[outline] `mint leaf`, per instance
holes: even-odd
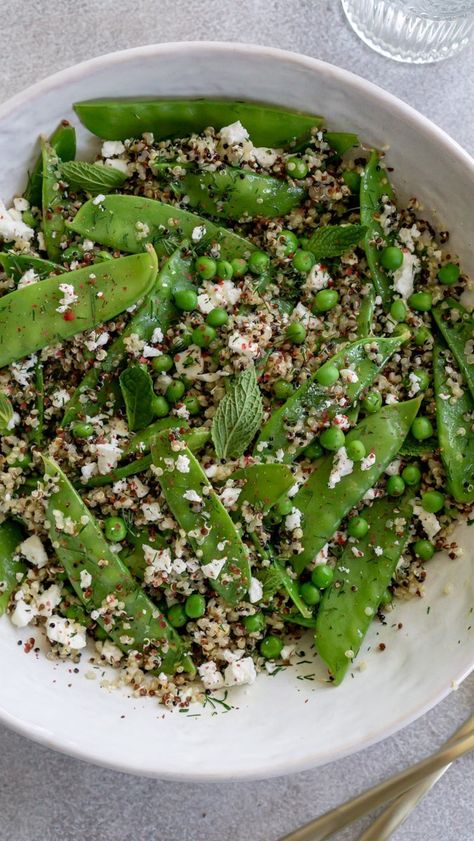
[[[367,230],[365,226],[352,224],[346,225],[330,225],[318,228],[314,232],[307,245],[307,249],[311,251],[315,256],[317,260],[340,256],[358,245]]]
[[[153,406],[155,394],[151,377],[147,370],[142,366],[138,364],[131,366],[124,370],[119,379],[120,386],[125,404],[128,424],[130,430],[134,431],[142,429],[149,425],[154,418]]]
[[[61,164],[61,175],[62,179],[75,189],[79,188],[93,194],[106,193],[113,189],[120,187],[126,179],[127,175],[111,167],[99,164],[92,164],[80,161],[71,161]]]
[[[257,380],[255,368],[252,366],[241,373],[233,380],[229,390],[220,403],[212,421],[211,435],[218,458],[239,458],[245,451],[260,428],[263,415],[263,403]]]
[[[14,413],[12,405],[8,398],[4,394],[0,393],[0,435],[4,435],[8,434],[11,430],[9,425],[13,417]]]

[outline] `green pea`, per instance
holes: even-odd
[[[411,332],[410,328],[408,324],[404,322],[395,325],[393,332],[393,336],[404,336],[403,344],[409,341],[411,337]]]
[[[353,440],[348,444],[346,449],[348,457],[353,461],[357,462],[362,460],[366,455],[366,449],[363,443],[359,440]]]
[[[95,258],[94,262],[104,262],[108,260],[113,260],[114,258],[113,254],[109,252],[101,250],[101,251],[97,252],[96,258]]]
[[[81,421],[77,421],[72,424],[71,428],[71,432],[74,438],[85,439],[92,437],[94,434],[94,426],[90,423]]]
[[[172,369],[174,363],[173,359],[170,355],[166,354],[162,354],[156,357],[153,357],[152,362],[152,367],[155,372],[160,373],[165,373]]]
[[[197,293],[192,289],[180,289],[174,295],[174,299],[177,309],[187,312],[191,312],[197,308]]]
[[[402,266],[404,258],[403,251],[399,248],[395,246],[387,246],[382,251],[380,255],[380,263],[386,270],[394,271]]]
[[[283,648],[283,643],[281,639],[273,635],[267,635],[262,641],[260,645],[260,651],[262,655],[265,659],[275,659],[280,655]]]
[[[266,623],[264,614],[260,612],[255,612],[257,613],[244,617],[243,623],[245,630],[249,633],[258,633],[264,630]]]
[[[355,516],[349,520],[347,529],[349,536],[359,539],[363,538],[368,533],[369,527],[367,520],[361,516]]]
[[[19,455],[14,461],[8,462],[9,466],[13,468],[21,468],[23,469],[27,467],[32,463],[32,459],[31,455],[27,452],[26,452]]]
[[[425,440],[431,437],[434,432],[432,424],[430,420],[425,415],[416,417],[411,426],[411,432],[413,436],[416,440],[421,441]]]
[[[167,416],[169,414],[170,408],[169,404],[163,396],[158,395],[153,398],[152,403],[152,410],[155,416],[159,418]]]
[[[184,332],[174,340],[172,345],[171,350],[173,354],[181,353],[181,352],[189,347],[193,342],[192,334],[189,332]]]
[[[445,499],[444,495],[437,491],[429,491],[421,495],[421,500],[422,508],[426,511],[430,513],[437,513],[443,508],[445,503]]]
[[[432,295],[427,292],[416,292],[411,295],[408,299],[408,303],[411,308],[419,312],[427,312],[431,310],[432,306]]]
[[[283,498],[279,500],[276,507],[278,512],[283,516],[286,516],[290,514],[293,508],[293,504],[292,500],[287,497],[283,497]]]
[[[242,258],[234,258],[231,262],[232,267],[234,276],[239,277],[243,276],[247,273],[248,269],[248,264],[246,260]]]
[[[377,391],[373,390],[368,392],[365,398],[363,399],[361,404],[362,408],[366,413],[370,414],[378,412],[382,406],[382,395]]]
[[[169,609],[167,615],[168,620],[171,625],[176,628],[182,627],[188,622],[188,617],[182,604],[173,604]]]
[[[120,517],[113,516],[107,518],[104,522],[104,530],[106,539],[110,541],[117,542],[124,540],[127,534],[127,529],[125,521]]]
[[[28,226],[32,228],[36,228],[39,223],[39,219],[33,215],[31,211],[27,210],[22,213],[22,221]]]
[[[295,253],[298,247],[298,238],[292,231],[288,230],[282,230],[278,237],[278,241],[283,247],[283,252],[285,256],[288,256]]]
[[[339,378],[339,370],[335,364],[330,362],[326,362],[323,366],[320,367],[316,373],[316,380],[320,385],[328,387],[334,384]]]
[[[256,251],[252,253],[248,261],[248,267],[251,272],[256,275],[260,275],[266,272],[269,266],[270,260],[269,255],[262,251]]]
[[[306,335],[306,330],[303,324],[296,322],[291,322],[286,329],[286,338],[294,344],[301,344],[305,341]]]
[[[325,564],[319,564],[312,570],[311,577],[312,583],[321,590],[326,589],[332,583],[334,576],[334,572],[332,568]]]
[[[414,551],[417,556],[423,561],[427,561],[431,559],[435,552],[435,547],[429,540],[425,539],[421,539],[416,541],[414,545]]]
[[[415,331],[414,336],[414,341],[417,346],[422,346],[430,339],[432,335],[428,328],[424,324]]]
[[[318,588],[308,581],[300,585],[299,591],[302,598],[305,603],[309,606],[314,606],[318,604],[320,600],[320,592]]]
[[[407,308],[405,304],[402,299],[396,299],[392,304],[390,310],[390,314],[393,319],[397,322],[404,322],[407,314]]]
[[[391,593],[387,588],[383,593],[381,597],[380,604],[382,607],[387,606],[391,604],[393,600],[393,597]]]
[[[202,618],[206,611],[206,602],[204,597],[200,594],[191,594],[186,600],[184,609],[187,616],[192,619]]]
[[[319,458],[323,455],[323,449],[318,441],[315,440],[309,444],[303,451],[304,457],[311,460],[315,460]]]
[[[302,179],[306,177],[308,173],[308,167],[305,161],[298,157],[290,157],[286,162],[286,168],[289,175],[293,178],[298,179]]]
[[[327,312],[334,308],[338,302],[339,298],[339,293],[334,289],[323,289],[317,293],[313,301],[312,310],[315,314]]]
[[[443,285],[450,286],[455,285],[459,279],[460,274],[460,270],[459,266],[451,262],[445,265],[439,270],[437,275],[438,279]],[[26,217],[23,213],[23,219]]]
[[[217,277],[222,280],[228,280],[233,277],[234,271],[232,265],[229,261],[223,260],[217,261],[216,273]]]
[[[401,475],[403,479],[408,486],[415,486],[420,483],[422,474],[420,468],[415,464],[408,464],[402,471]]]
[[[360,189],[361,177],[359,173],[353,170],[345,170],[342,175],[345,183],[349,188],[353,194],[359,194]]]
[[[196,415],[200,413],[201,409],[201,404],[196,396],[188,396],[184,401],[184,405],[188,412],[192,415]]]
[[[292,384],[283,379],[279,379],[274,383],[273,388],[274,393],[277,398],[281,400],[285,400],[289,398],[293,392],[293,388]]]
[[[305,274],[309,272],[315,263],[316,261],[315,255],[311,252],[306,250],[298,249],[295,253],[293,257],[292,262],[293,268],[297,271]]]
[[[214,259],[204,256],[197,258],[195,265],[196,272],[205,280],[210,280],[216,276],[217,266],[216,262]]]
[[[225,309],[220,307],[216,307],[210,311],[206,317],[206,323],[213,328],[217,328],[223,326],[228,322],[228,315]]]
[[[320,437],[320,443],[326,450],[335,451],[344,446],[345,438],[344,432],[338,426],[333,426],[323,431]]]
[[[167,388],[165,394],[166,399],[169,403],[173,404],[179,401],[184,394],[186,389],[183,381],[177,379],[170,383]]]
[[[192,335],[193,343],[202,348],[207,348],[212,342],[216,337],[216,330],[211,326],[207,324],[201,324],[193,330]]]
[[[402,477],[397,475],[393,475],[388,478],[386,485],[386,488],[388,495],[396,497],[402,495],[405,489],[405,483]]]

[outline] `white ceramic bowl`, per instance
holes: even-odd
[[[474,666],[473,626],[474,584],[465,528],[457,536],[466,549],[464,557],[453,562],[443,556],[430,563],[425,599],[400,604],[392,618],[401,628],[375,622],[360,657],[368,665],[338,688],[324,685],[322,667],[306,664],[271,677],[262,675],[254,686],[235,690],[229,699],[236,709],[212,715],[210,709],[196,709],[197,718],[175,712],[165,712],[151,699],[135,699],[120,691],[108,692],[84,676],[91,669],[85,661],[76,675],[68,664],[55,664],[33,653],[25,654],[18,642],[31,636],[29,629],[15,630],[5,617],[0,622],[0,718],[4,723],[39,742],[81,758],[126,771],[172,779],[204,780],[257,778],[298,771],[354,752],[399,730],[441,700]],[[356,130],[365,141],[380,146],[390,145],[389,162],[395,169],[392,178],[402,197],[417,195],[431,215],[452,232],[452,246],[458,251],[465,269],[473,274],[472,225],[474,166],[472,159],[450,138],[421,115],[381,89],[345,71],[311,58],[273,49],[228,43],[182,43],[145,47],[104,56],[59,73],[19,94],[0,108],[0,195],[7,199],[22,186],[25,172],[33,157],[32,145],[40,132],[49,133],[62,118],[75,119],[70,105],[76,100],[93,97],[147,95],[168,96],[250,98],[321,113],[333,129]],[[80,130],[80,153],[95,142]],[[383,640],[387,647],[383,654],[376,648]],[[296,679],[313,673],[316,680]]]

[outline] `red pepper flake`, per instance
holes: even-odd
[[[62,318],[66,321],[72,321],[76,318],[75,314],[72,310],[68,309],[69,310],[66,310]]]
[[[35,643],[35,639],[33,638],[29,638],[24,645],[24,651],[25,653],[29,653],[34,647]]]
[[[385,643],[380,643],[378,646],[378,647],[380,651],[384,651],[386,648],[386,647]]]

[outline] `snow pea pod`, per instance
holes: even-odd
[[[448,382],[455,363],[450,351],[436,343],[433,353],[433,368],[436,403],[437,426],[441,457],[447,474],[449,491],[457,502],[470,503],[474,501],[474,401],[468,389],[464,389],[462,396],[453,396]]]
[[[360,222],[368,228],[364,238],[365,253],[375,291],[382,299],[384,306],[388,305],[392,296],[392,282],[380,263],[380,256],[377,244],[377,240],[385,241],[386,235],[380,223],[374,216],[382,210],[382,196],[393,197],[393,193],[386,170],[380,166],[378,153],[374,150],[371,154],[361,178],[360,195]]]
[[[147,453],[150,448],[152,439],[158,434],[166,429],[176,428],[184,431],[188,426],[187,422],[180,418],[176,417],[168,416],[152,423],[145,429],[135,434],[123,452],[123,457],[138,453]]]
[[[262,429],[253,451],[263,458],[275,455],[278,450],[284,450],[283,462],[289,463],[297,458],[318,432],[322,422],[342,412],[358,399],[363,390],[369,386],[394,352],[401,346],[403,337],[373,338],[368,339],[364,337],[346,346],[329,360],[341,370],[352,368],[357,378],[356,382],[346,382],[344,394],[346,405],[341,410],[341,392],[336,395],[333,388],[320,385],[317,380],[318,371],[298,388],[284,404],[272,414]],[[378,355],[377,362],[373,361],[365,349],[369,347],[375,349]]]
[[[111,345],[104,360],[87,372],[68,403],[61,426],[69,425],[78,415],[94,416],[108,400],[116,402],[117,393],[113,387],[116,382],[116,375],[127,356],[127,350],[125,340],[133,334],[142,340],[149,341],[158,327],[164,334],[178,313],[173,303],[173,294],[180,289],[193,286],[189,280],[192,262],[189,256],[178,248],[165,263],[159,272],[152,287],[140,308],[134,314],[121,334]],[[88,392],[88,400],[84,399]]]
[[[350,665],[360,649],[364,637],[380,605],[383,594],[393,578],[397,564],[408,542],[413,511],[412,502],[415,493],[410,490],[397,500],[382,498],[363,510],[362,515],[370,527],[366,536],[355,543],[347,543],[336,567],[332,585],[324,592],[317,616],[315,638],[316,650],[325,662],[336,685],[342,681]],[[395,528],[395,519],[402,527]]]
[[[57,464],[51,458],[44,458],[46,476],[54,480],[54,489],[48,499],[47,512],[50,539],[74,590],[86,609],[122,651],[141,650],[145,649],[156,656],[156,668],[167,673],[174,673],[179,666],[195,671],[186,654],[184,644],[177,633],[170,626],[165,617],[137,584],[121,559],[111,550],[94,518]],[[75,527],[73,535],[57,527],[62,518],[58,514],[71,519]],[[81,573],[85,570],[92,577],[88,589],[81,588]],[[123,604],[123,609],[117,610],[117,604]]]
[[[416,398],[406,402],[386,405],[377,413],[364,418],[346,437],[346,445],[355,440],[361,441],[367,453],[374,452],[375,460],[371,466],[365,464],[365,460],[353,464],[351,472],[341,477],[334,487],[329,487],[329,480],[337,455],[328,454],[317,461],[315,469],[293,498],[294,507],[302,513],[302,552],[291,559],[294,567],[299,574],[312,561],[337,529],[341,521],[377,481],[387,466],[396,456],[407,434],[420,406],[421,398]]]
[[[131,137],[138,137],[144,132],[153,132],[156,141],[172,137],[183,137],[193,133],[198,133],[211,126],[218,129],[239,120],[246,128],[253,143],[258,146],[280,147],[323,123],[322,117],[265,104],[217,99],[165,99],[146,98],[142,99],[102,99],[83,101],[74,104],[74,109],[84,126],[99,137],[112,140],[124,140]]]
[[[46,141],[41,141],[43,166],[42,171],[42,207],[43,211],[42,222],[42,227],[47,254],[49,259],[57,262],[61,254],[60,242],[65,230],[65,219],[62,212],[65,204],[65,199],[60,189],[61,174],[59,157]]]
[[[208,572],[211,585],[229,604],[235,604],[244,598],[250,583],[250,565],[246,547],[242,542],[231,518],[214,491],[199,464],[189,449],[182,443],[183,449],[174,449],[179,439],[173,433],[165,432],[155,438],[152,447],[153,463],[162,471],[158,478],[163,494],[174,517],[185,531],[203,566],[212,565]],[[198,496],[200,501],[187,499],[191,492]]]
[[[134,577],[141,581],[143,581],[147,564],[144,555],[144,546],[146,545],[156,550],[160,550],[166,548],[169,544],[163,534],[159,533],[155,533],[151,535],[148,529],[144,529],[135,534],[129,534],[128,539],[132,545],[125,548],[120,554],[122,560]]]
[[[177,179],[173,177],[172,183],[175,193],[188,196],[190,207],[197,208],[211,216],[243,221],[256,217],[274,218],[286,214],[301,201],[305,194],[304,188],[277,178],[244,170],[236,167],[225,166],[215,171],[191,171]]]
[[[342,157],[344,154],[352,148],[359,146],[360,141],[357,134],[348,132],[326,132],[324,138],[331,148],[337,155]]]
[[[474,319],[461,304],[453,299],[448,298],[432,310],[432,314],[438,327],[455,358],[465,381],[474,398],[474,363],[469,360],[474,358]]]
[[[103,475],[94,476],[85,483],[78,483],[78,487],[87,489],[104,486],[141,473],[149,469],[153,462],[152,456],[148,454],[126,465],[118,467]],[[191,453],[197,452],[203,448],[210,438],[210,431],[204,428],[200,429],[195,429],[183,433],[182,437]],[[148,441],[147,449],[149,449],[153,438],[157,435],[156,430]],[[182,429],[183,425],[181,421],[177,426]]]
[[[137,196],[112,194],[107,196],[97,205],[90,200],[83,204],[76,216],[67,227],[85,237],[90,237],[93,241],[122,251],[136,253],[142,251],[146,243],[151,243],[160,257],[165,257],[185,239],[192,240],[193,231],[204,228],[205,232],[198,243],[200,250],[213,246],[219,246],[221,259],[232,259],[236,257],[248,258],[251,253],[258,250],[256,246],[229,230],[191,212],[154,200]],[[261,276],[262,282],[269,279],[270,275]]]
[[[375,306],[375,291],[373,287],[371,287],[361,300],[359,311],[357,315],[357,332],[360,337],[366,337],[372,334],[373,328],[373,321]]]
[[[37,360],[35,366],[35,388],[36,394],[35,403],[37,423],[36,427],[33,428],[30,434],[30,440],[34,442],[38,446],[42,443],[44,434],[45,393],[43,367],[43,363],[39,360]]]
[[[17,359],[27,356],[44,347],[54,345],[78,333],[102,324],[125,310],[149,291],[156,277],[157,259],[153,249],[149,252],[108,261],[94,266],[94,272],[86,268],[45,279],[41,283],[25,286],[0,298],[0,368]],[[73,292],[77,299],[63,312],[58,312],[66,292],[60,288],[63,284],[71,288],[65,291]]]
[[[0,617],[5,611],[12,593],[18,586],[18,577],[16,576],[26,572],[26,566],[16,555],[16,549],[24,538],[23,530],[18,524],[9,520],[7,520],[0,525]]]
[[[244,503],[254,510],[267,512],[277,503],[280,498],[286,494],[294,484],[294,478],[289,468],[282,464],[257,464],[235,471],[229,478],[236,481],[245,483],[241,489],[239,496],[236,502],[237,511],[236,516],[241,512]]]
[[[19,281],[26,271],[32,269],[40,279],[47,277],[52,274],[59,274],[65,271],[63,267],[57,263],[37,257],[32,256],[25,254],[17,254],[6,252],[0,254],[0,265],[8,276],[17,282]]]
[[[76,152],[76,134],[73,126],[68,121],[64,120],[59,125],[52,134],[49,139],[49,144],[61,161],[66,162],[74,159]],[[25,190],[24,196],[29,202],[31,206],[41,208],[42,206],[42,192],[43,158],[41,153],[29,175],[27,186]]]

